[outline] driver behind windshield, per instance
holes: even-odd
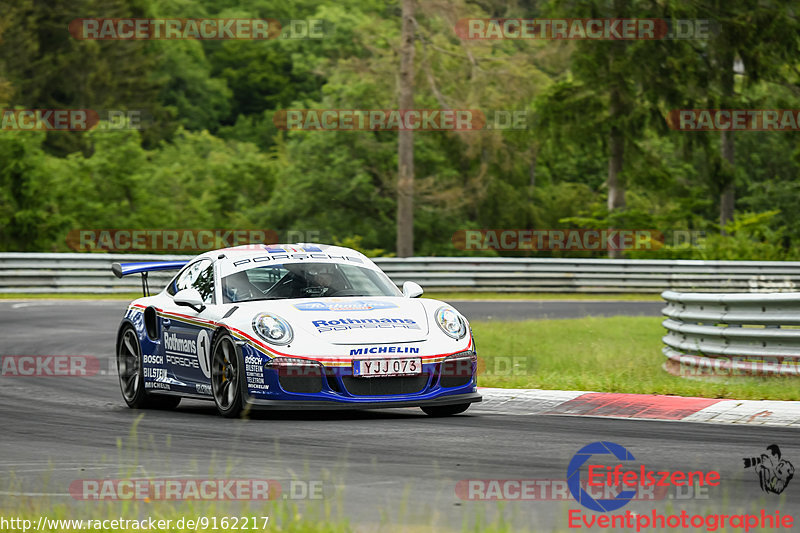
[[[266,292],[268,297],[279,298],[296,298],[329,296],[334,294],[345,287],[342,277],[333,264],[313,264],[288,264],[284,266],[288,271],[275,285]]]
[[[329,264],[308,264],[306,271],[306,278],[307,286],[304,291],[305,295],[310,297],[329,296],[345,288],[343,283],[341,283],[341,277],[336,270],[335,265]]]

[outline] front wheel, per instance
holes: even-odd
[[[465,412],[470,406],[469,402],[464,404],[459,404],[440,406],[425,406],[421,407],[422,411],[426,413],[427,415],[435,417],[441,417],[459,414]]]
[[[154,408],[169,409],[176,408],[182,399],[178,396],[156,395],[148,394],[145,388],[141,352],[139,340],[135,330],[132,326],[127,325],[122,333],[117,352],[117,366],[121,391],[126,404],[131,408],[138,409]]]
[[[239,417],[243,409],[243,402],[241,373],[243,369],[237,348],[230,334],[223,333],[214,342],[212,359],[211,378],[212,391],[217,409],[219,414],[227,418]]]

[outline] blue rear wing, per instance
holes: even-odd
[[[121,278],[128,275],[135,274],[142,274],[142,289],[144,297],[149,295],[148,273],[152,271],[179,270],[189,262],[187,261],[152,261],[148,262],[126,263],[113,263],[111,268],[116,277]]]
[[[183,268],[189,261],[152,261],[150,262],[122,263],[113,263],[111,267],[114,274],[119,278],[133,274],[143,274],[152,271],[175,270]]]

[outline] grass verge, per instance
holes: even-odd
[[[490,387],[578,390],[743,399],[800,400],[800,379],[789,377],[753,377],[711,382],[672,376],[661,368],[666,359],[661,352],[664,331],[659,317],[616,317],[604,318],[591,317],[576,319],[519,321],[515,322],[471,322],[479,355],[479,385]]]
[[[650,294],[628,293],[620,294],[600,293],[536,293],[532,292],[516,293],[494,292],[434,292],[425,294],[421,296],[445,301],[452,300],[525,300],[614,300],[637,301],[662,301],[660,294]]]

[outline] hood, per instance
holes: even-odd
[[[288,321],[294,330],[295,338],[313,339],[337,345],[397,343],[422,341],[428,338],[429,321],[421,300],[401,297],[353,297],[349,298],[315,298],[265,301],[239,304],[242,309],[238,313],[249,313],[249,320],[259,312],[275,313]]]

